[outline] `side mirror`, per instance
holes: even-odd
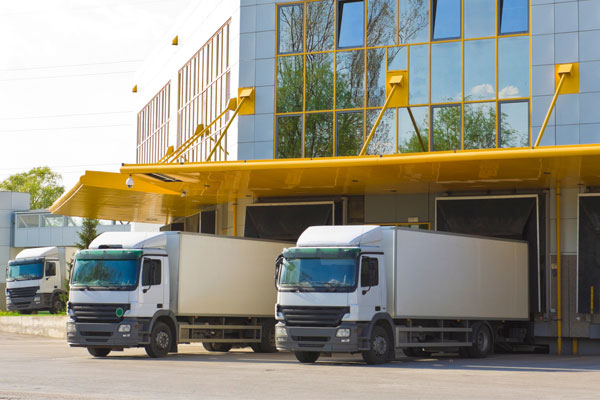
[[[279,279],[280,274],[282,265],[283,265],[284,258],[282,254],[280,254],[276,260],[275,265],[274,284],[274,285],[277,290],[277,283]]]

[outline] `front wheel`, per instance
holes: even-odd
[[[146,353],[153,358],[160,358],[165,357],[168,353],[171,346],[173,340],[171,330],[166,324],[161,322],[157,322],[152,330],[149,344],[145,346]]]
[[[318,359],[321,353],[317,352],[313,352],[301,351],[299,352],[295,352],[295,355],[298,361],[302,363],[315,363]]]
[[[362,352],[363,360],[368,364],[381,364],[388,361],[391,347],[391,342],[387,331],[382,326],[374,326],[369,341],[370,349]]]
[[[105,357],[111,352],[111,348],[96,348],[88,347],[87,349],[90,354],[95,357],[100,358]]]

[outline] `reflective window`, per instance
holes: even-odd
[[[382,118],[366,150],[366,154],[372,155],[393,154],[396,152],[396,109],[387,109],[384,113]],[[368,136],[379,115],[381,110],[367,110],[367,120],[366,133]]]
[[[336,156],[354,156],[358,155],[363,145],[363,139],[364,135],[363,131],[364,125],[364,120],[363,111],[356,112],[341,112],[337,113],[336,128],[337,133],[336,142]]]
[[[528,32],[529,9],[528,0],[499,0],[499,34],[521,33]]]
[[[67,222],[66,226],[74,227],[83,225],[83,218],[79,217],[66,217]]]
[[[429,41],[429,0],[399,0],[399,12],[399,25],[398,29],[399,39],[399,44],[414,43],[423,43]]]
[[[303,56],[278,57],[277,84],[277,112],[289,112],[302,111],[303,105]]]
[[[17,221],[17,226],[18,228],[22,228],[39,227],[39,215],[37,214],[32,215],[24,214],[22,215],[18,215]]]
[[[464,104],[464,149],[483,149],[496,147],[496,106],[495,102]]]
[[[410,108],[402,108],[398,109],[398,153],[407,153],[427,151],[428,147],[429,107],[412,107]],[[420,135],[421,140],[418,139]]]
[[[455,150],[461,148],[461,109],[460,105],[454,105],[450,106],[436,106],[432,107],[432,119],[431,123],[432,127],[431,150],[436,151]]]
[[[378,49],[371,49],[367,50],[367,106],[372,107],[383,106],[386,98],[386,48],[380,48]]]
[[[334,64],[333,53],[320,53],[318,54],[308,54],[306,57],[306,110],[332,110],[333,106]]]
[[[461,0],[432,0],[432,40],[448,39],[461,38]]]
[[[339,1],[338,6],[338,48],[360,47],[364,45],[364,1],[360,0],[349,0],[345,1]]]
[[[431,49],[431,102],[435,103],[461,101],[462,97],[462,71],[461,42],[451,42],[447,43],[432,44]]]
[[[364,51],[355,51],[337,52],[337,59],[336,92],[336,104],[338,109],[355,108],[364,107],[364,83],[365,79],[364,72]]]
[[[397,47],[389,47],[387,50],[387,60],[388,70],[407,70],[407,62],[408,46],[399,46]]]
[[[41,226],[44,227],[62,227],[64,224],[64,217],[62,216],[48,215],[42,215],[41,218]]]
[[[279,34],[278,41],[278,46],[279,54],[292,53],[298,53],[303,52],[304,31],[304,8],[303,4],[296,4],[292,5],[279,6],[279,11],[278,30]]]
[[[306,114],[305,150],[304,157],[308,158],[327,157],[333,156],[333,113],[318,113],[316,114]]]
[[[464,38],[474,38],[495,36],[496,4],[496,0],[464,0]]]
[[[496,80],[496,39],[490,39],[488,40],[464,41],[464,74],[465,78],[464,91],[465,100],[475,100],[496,99],[496,90],[495,86]]]
[[[499,89],[498,97],[502,99],[510,98],[529,97],[529,36],[520,36],[516,37],[509,37],[498,39],[498,91]]]
[[[307,5],[306,31],[307,29],[306,42],[306,52],[324,51],[333,49],[334,43],[334,6],[335,2],[330,0],[321,0],[323,1],[308,2]]]
[[[420,45],[418,46],[411,46],[409,52],[410,61],[409,66],[409,104],[423,104],[429,102],[429,45]]]
[[[500,124],[499,141],[500,147],[527,147],[530,145],[529,134],[529,103],[525,101],[523,102],[503,102],[499,103],[500,111]]]
[[[383,46],[396,44],[396,0],[368,0],[367,25],[367,46]]]
[[[277,118],[277,158],[298,158],[302,157],[302,116],[282,116]]]

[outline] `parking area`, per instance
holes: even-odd
[[[330,399],[347,398],[458,398],[462,399],[501,398],[562,398],[597,399],[600,392],[600,357],[533,355],[496,355],[483,360],[464,360],[449,356],[427,359],[402,358],[384,366],[366,366],[361,361],[360,355],[323,358],[315,365],[300,365],[291,354],[257,354],[245,349],[235,349],[228,353],[208,353],[199,345],[180,345],[180,353],[163,359],[149,359],[142,348],[113,353],[105,359],[94,359],[83,349],[71,348],[62,340],[4,333],[0,333],[0,399],[90,399],[145,398],[149,399],[220,398],[284,399],[297,398]]]

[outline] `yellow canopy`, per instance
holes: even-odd
[[[197,213],[205,205],[229,202],[241,198],[383,194],[392,192],[401,193],[431,193],[447,191],[472,191],[551,188],[558,182],[562,187],[593,186],[600,185],[600,145],[578,145],[525,149],[502,149],[354,157],[216,162],[173,164],[124,165],[119,173],[87,171],[76,185],[53,204],[51,212],[64,215],[139,222],[168,223],[174,217],[188,216]],[[126,186],[126,180],[131,175],[134,183],[131,189]]]

